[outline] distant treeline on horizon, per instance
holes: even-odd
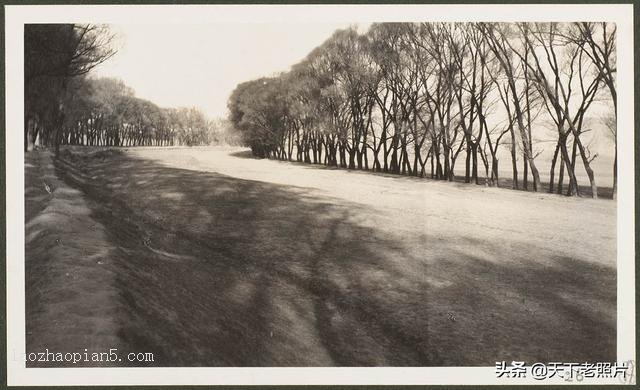
[[[133,90],[125,85],[121,80],[112,78],[99,78],[77,77],[69,81],[66,96],[63,103],[66,108],[61,130],[60,145],[111,146],[174,146],[178,145],[193,146],[226,143],[237,143],[228,129],[225,119],[208,119],[202,111],[194,107],[163,108],[150,101],[136,97]],[[52,132],[42,128],[43,123],[36,119],[33,125],[35,129],[31,134],[31,142],[38,142],[43,145],[52,145]]]

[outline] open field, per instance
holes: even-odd
[[[614,361],[616,350],[616,234],[615,202],[500,189],[249,158],[245,151],[214,148],[143,148],[94,150],[86,148],[63,151],[53,170],[52,155],[42,151],[31,153],[26,161],[27,247],[27,313],[28,349],[54,344],[68,349],[97,348],[154,353],[156,366],[492,366],[497,361]],[[84,338],[60,336],[82,328]],[[52,183],[52,194],[44,192],[42,182]]]

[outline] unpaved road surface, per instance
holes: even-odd
[[[131,350],[155,353],[157,366],[492,366],[497,361],[614,361],[616,349],[615,202],[607,200],[575,199],[419,179],[322,168],[316,166],[252,159],[246,151],[211,148],[137,148],[89,152],[85,149],[64,153],[57,163],[59,177],[69,186],[79,190],[91,211],[90,217],[102,226],[109,248],[107,260],[115,275],[117,336],[120,343]]]

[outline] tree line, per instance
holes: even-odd
[[[113,36],[106,26],[61,24],[35,24],[25,26],[25,150],[31,150],[37,141],[42,145],[54,147],[57,153],[60,145],[117,146],[140,146],[205,145],[214,142],[235,142],[225,132],[225,124],[207,119],[203,112],[195,108],[161,108],[152,102],[136,97],[133,90],[117,79],[105,78],[92,78],[87,75],[91,70],[111,57],[115,52],[112,44]]]
[[[577,196],[580,192],[576,172],[582,168],[589,179],[591,195],[597,199],[598,189],[592,163],[597,156],[585,139],[597,115],[615,141],[617,104],[616,85],[616,26],[609,23],[430,23],[384,23],[372,25],[366,33],[360,34],[355,27],[339,30],[288,72],[243,83],[237,86],[229,98],[229,119],[255,156],[401,174],[453,181],[457,166],[464,165],[464,182],[494,186],[499,184],[499,164],[503,148],[508,156],[511,188],[540,191],[542,187],[537,160],[544,147],[535,135],[544,133],[554,150],[546,186],[548,191]],[[613,164],[613,189],[615,198],[617,155]]]
[[[63,145],[142,146],[206,145],[214,141],[213,124],[208,120],[203,112],[196,108],[162,108],[150,101],[135,97],[133,90],[117,79],[105,78],[94,79],[88,78],[76,78],[72,84],[71,93],[65,98],[66,114],[61,129],[62,133],[60,143]],[[45,134],[44,142],[48,141]]]

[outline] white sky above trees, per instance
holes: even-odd
[[[137,96],[151,101],[162,107],[196,106],[212,118],[226,116],[226,105],[228,97],[238,83],[288,70],[294,64],[300,61],[314,48],[326,40],[336,29],[348,27],[346,23],[288,24],[258,23],[230,24],[140,24],[131,25],[110,25],[118,37],[118,51],[115,56],[91,73],[95,77],[109,76],[119,78],[135,90]]]

